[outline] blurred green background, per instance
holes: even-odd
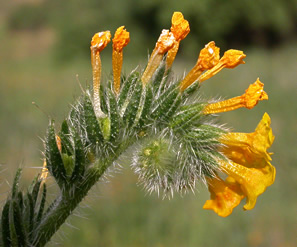
[[[54,117],[59,124],[67,114],[69,106],[80,93],[77,79],[84,86],[91,82],[91,68],[89,60],[89,43],[93,33],[109,29],[113,34],[118,26],[125,25],[131,36],[131,42],[124,51],[124,64],[123,71],[127,73],[139,64],[143,68],[161,30],[170,27],[171,14],[175,11],[181,11],[190,22],[191,32],[182,44],[173,68],[177,77],[190,70],[196,60],[200,49],[210,40],[214,40],[222,51],[232,48],[244,50],[247,55],[246,64],[232,70],[225,70],[205,83],[202,89],[203,97],[220,96],[225,98],[241,95],[247,87],[259,77],[265,84],[265,90],[269,95],[269,101],[262,102],[252,110],[243,109],[220,115],[221,121],[239,132],[252,132],[265,111],[269,113],[276,138],[271,150],[274,154],[272,163],[277,167],[276,182],[260,197],[254,210],[243,213],[240,205],[229,218],[220,218],[211,211],[201,209],[209,194],[204,185],[199,185],[196,195],[191,194],[169,200],[163,200],[155,195],[147,195],[137,183],[137,179],[126,164],[121,172],[112,174],[94,189],[76,212],[48,246],[55,246],[57,242],[63,246],[204,246],[248,246],[291,247],[296,246],[296,198],[297,130],[297,72],[296,67],[297,63],[297,0],[232,0],[228,1],[210,0],[195,1],[159,0],[142,1],[132,0],[121,1],[77,0],[62,1],[58,0],[20,0],[8,1],[0,0],[0,165],[1,201],[5,200],[15,169],[20,166],[24,168],[24,189],[42,164],[42,142],[48,121],[48,116]],[[111,45],[102,53],[103,77],[108,77],[111,69]],[[31,103],[38,104],[39,110]]]

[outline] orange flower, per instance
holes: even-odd
[[[116,95],[118,95],[120,90],[121,73],[123,60],[123,48],[129,43],[130,39],[129,32],[127,32],[124,28],[124,26],[120,26],[116,31],[113,40],[112,39],[113,43],[112,64],[113,68],[114,84],[114,88]]]
[[[103,32],[99,32],[95,34],[92,38],[91,43],[91,49],[96,49],[97,52],[101,52],[107,45],[110,41],[111,37],[110,31],[105,31]]]
[[[175,39],[172,33],[167,30],[163,29],[161,34],[152,53],[148,62],[148,64],[142,76],[141,80],[143,83],[143,85],[147,84],[160,64],[162,60],[163,56],[167,51],[173,47]]]
[[[166,62],[166,70],[167,70],[171,67],[174,60],[176,56],[177,52],[179,48],[180,41],[186,37],[190,31],[190,29],[188,21],[184,19],[184,17],[182,13],[180,12],[174,12],[173,16],[172,17],[172,21],[171,32],[172,32],[175,39],[173,47],[169,50],[167,55]]]
[[[171,29],[170,29],[174,36],[176,40],[177,41],[179,42],[180,41],[186,37],[190,31],[189,23],[186,19],[185,21],[183,14],[180,12],[174,12],[172,18],[172,24]]]
[[[246,56],[242,51],[230,49],[224,53],[224,55],[219,61],[216,66],[207,71],[202,75],[199,78],[199,82],[202,82],[210,78],[219,72],[224,68],[234,68],[240,64],[244,64],[245,63],[243,60]]]
[[[103,31],[105,32],[100,32],[95,34],[92,38],[91,43],[91,60],[93,76],[93,97],[94,109],[95,113],[98,118],[101,118],[105,116],[101,109],[100,102],[100,95],[99,91],[100,91],[101,69],[101,63],[100,54],[99,54],[107,45],[110,41],[111,36],[110,31]]]
[[[220,56],[219,57],[220,48],[216,47],[214,41],[212,41],[205,45],[205,47],[200,52],[199,57],[196,64],[183,80],[180,85],[180,90],[183,91],[196,81],[203,72],[204,71],[212,68],[216,65],[218,64]]]
[[[259,101],[268,99],[268,97],[267,93],[263,90],[264,86],[264,85],[258,78],[254,83],[250,85],[243,95],[226,100],[206,105],[206,106],[203,111],[204,114],[211,114],[230,111],[243,107],[250,109],[252,109]]]
[[[113,41],[113,50],[120,52],[121,52],[126,45],[130,42],[130,38],[129,31],[128,33],[123,25],[116,30],[114,37],[112,41]]]

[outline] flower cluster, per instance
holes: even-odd
[[[275,179],[275,169],[270,163],[270,155],[267,151],[274,139],[270,125],[270,118],[266,112],[254,133],[232,133],[212,123],[213,114],[230,111],[243,107],[251,110],[259,101],[268,99],[267,93],[263,90],[264,84],[258,79],[250,85],[243,95],[213,103],[202,101],[197,97],[192,105],[187,105],[185,98],[191,95],[197,94],[202,82],[212,77],[225,68],[233,68],[245,63],[243,59],[247,56],[241,51],[233,49],[226,51],[220,59],[220,48],[215,46],[215,42],[211,41],[201,50],[196,64],[184,78],[177,82],[170,81],[170,75],[172,64],[178,51],[180,43],[190,32],[190,25],[180,12],[175,12],[172,17],[172,24],[170,30],[164,29],[156,43],[145,69],[140,77],[142,88],[138,91],[139,97],[134,107],[136,112],[131,126],[138,126],[142,122],[141,128],[136,128],[136,132],[139,146],[134,155],[132,165],[140,180],[149,191],[162,191],[166,193],[175,191],[193,190],[197,180],[206,181],[212,198],[206,201],[203,209],[212,209],[219,215],[224,217],[230,215],[243,198],[247,199],[244,209],[249,210],[255,206],[256,200]],[[105,119],[106,115],[101,106],[100,82],[101,64],[99,54],[110,40],[110,31],[94,34],[91,44],[91,58],[93,70],[93,102],[94,110],[98,119]],[[130,41],[129,33],[121,26],[115,33],[113,40],[113,84],[111,88],[119,103],[129,81],[121,85],[121,71],[123,59],[123,49]],[[120,113],[125,123],[128,101],[125,106],[121,108]],[[146,108],[145,119],[141,117]],[[130,88],[130,94],[137,91]],[[125,133],[129,132],[126,127]]]

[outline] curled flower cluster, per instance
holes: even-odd
[[[259,101],[268,99],[267,93],[263,90],[264,84],[258,79],[250,85],[243,95],[214,103],[210,103],[195,99],[193,104],[187,105],[185,98],[190,95],[197,94],[202,82],[212,77],[225,68],[234,68],[246,62],[242,61],[246,56],[242,51],[230,49],[220,58],[220,48],[215,46],[215,42],[211,41],[201,50],[196,64],[184,78],[177,82],[173,82],[169,76],[172,65],[178,51],[180,43],[190,32],[189,24],[180,12],[175,12],[172,17],[172,25],[170,30],[163,30],[150,57],[147,65],[140,78],[141,88],[137,89],[136,81],[135,88],[127,87],[128,81],[121,85],[121,71],[123,59],[123,49],[130,41],[129,33],[122,26],[117,30],[113,39],[113,78],[114,84],[111,88],[121,105],[121,94],[126,93],[131,94],[119,110],[124,123],[128,106],[134,107],[135,115],[130,127],[142,125],[136,131],[139,148],[135,151],[132,165],[140,180],[148,191],[161,191],[171,194],[175,191],[193,190],[197,181],[206,181],[212,198],[206,202],[204,208],[213,210],[220,216],[227,217],[243,198],[247,199],[244,209],[249,210],[254,207],[258,196],[264,192],[266,188],[274,182],[275,174],[275,169],[270,163],[270,155],[267,151],[274,139],[270,125],[270,118],[266,112],[254,133],[232,133],[212,123],[213,114],[229,111],[244,107],[251,110]],[[99,54],[110,40],[110,31],[95,34],[91,43],[91,47],[93,74],[93,100],[94,110],[98,119],[107,118],[100,104],[100,76],[101,66]],[[135,91],[139,94],[134,99],[134,106],[128,101],[133,99]],[[221,178],[223,172],[227,175],[226,179]],[[129,133],[126,128],[125,133]]]

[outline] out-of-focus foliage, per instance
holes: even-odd
[[[254,44],[252,45],[268,46],[278,44],[291,38],[295,35],[294,31],[297,24],[296,17],[297,9],[296,0],[262,0],[258,1],[238,0],[223,1],[217,0],[192,0],[182,1],[178,0],[146,1],[128,0],[124,1],[110,0],[106,1],[90,0],[81,1],[77,0],[66,1],[54,0],[45,0],[38,5],[26,6],[22,5],[11,14],[9,22],[10,29],[35,28],[43,25],[55,28],[58,37],[56,47],[60,59],[70,59],[83,54],[88,56],[85,47],[89,45],[87,37],[91,37],[93,33],[103,30],[108,29],[114,32],[118,25],[125,25],[130,32],[132,40],[137,40],[138,44],[131,52],[137,54],[140,46],[149,47],[158,36],[162,28],[170,28],[170,17],[174,11],[181,11],[191,23],[191,32],[183,49],[185,54],[190,54],[195,50],[199,50],[206,43],[211,40],[215,40],[222,48]]]

